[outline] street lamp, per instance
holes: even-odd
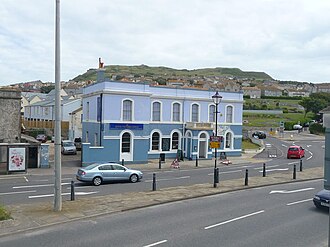
[[[219,112],[218,111],[218,106],[220,103],[222,99],[222,96],[220,96],[217,90],[216,92],[212,97],[213,101],[216,106],[215,111],[215,136],[217,139],[218,142],[219,140],[217,131],[218,127],[218,119],[217,117]],[[219,179],[219,175],[217,171],[217,147],[216,145],[215,152],[215,157],[214,174],[214,181],[213,185],[215,189],[217,187],[217,183]]]

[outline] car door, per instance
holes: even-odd
[[[115,180],[127,180],[129,178],[129,174],[126,171],[125,167],[122,166],[117,164],[112,164],[113,174]]]
[[[110,164],[106,164],[104,165],[98,167],[100,168],[98,168],[101,174],[103,180],[106,181],[110,181],[115,180],[115,173]]]

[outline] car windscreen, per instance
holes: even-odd
[[[298,148],[289,148],[289,151],[298,151]]]
[[[70,142],[64,142],[63,145],[65,147],[70,147],[74,146],[74,143]]]

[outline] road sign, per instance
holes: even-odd
[[[220,148],[220,144],[222,139],[220,136],[211,136],[210,139],[210,148]]]

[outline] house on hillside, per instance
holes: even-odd
[[[291,97],[296,97],[298,96],[303,97],[309,97],[310,93],[309,92],[305,90],[291,89],[285,89],[284,92],[287,93],[288,96]]]
[[[278,97],[282,96],[282,90],[281,90],[276,87],[272,86],[259,86],[257,87],[261,89],[261,95],[264,96],[271,96]]]
[[[244,95],[251,96],[249,97],[253,99],[260,98],[261,98],[261,89],[260,89],[257,87],[242,87],[243,93]]]
[[[151,159],[158,159],[162,157],[173,159],[181,154],[188,159],[212,159],[214,153],[210,146],[210,137],[214,135],[215,127],[215,106],[212,100],[215,91],[192,88],[178,88],[155,86],[145,83],[124,83],[117,81],[103,80],[84,88],[83,103],[82,164],[86,165],[94,162],[113,161],[119,162],[123,159],[127,162],[146,163]],[[237,156],[241,155],[243,95],[241,92],[219,92],[222,97],[222,101],[219,105],[218,128],[218,135],[224,137],[218,152],[225,152],[229,156]]]
[[[31,92],[22,92],[21,95],[21,115],[24,116],[25,107],[31,104],[33,104],[40,101],[45,100],[47,98],[47,94]]]
[[[317,89],[317,92],[325,92],[330,93],[330,83],[321,83],[323,84],[318,84],[316,85]]]

